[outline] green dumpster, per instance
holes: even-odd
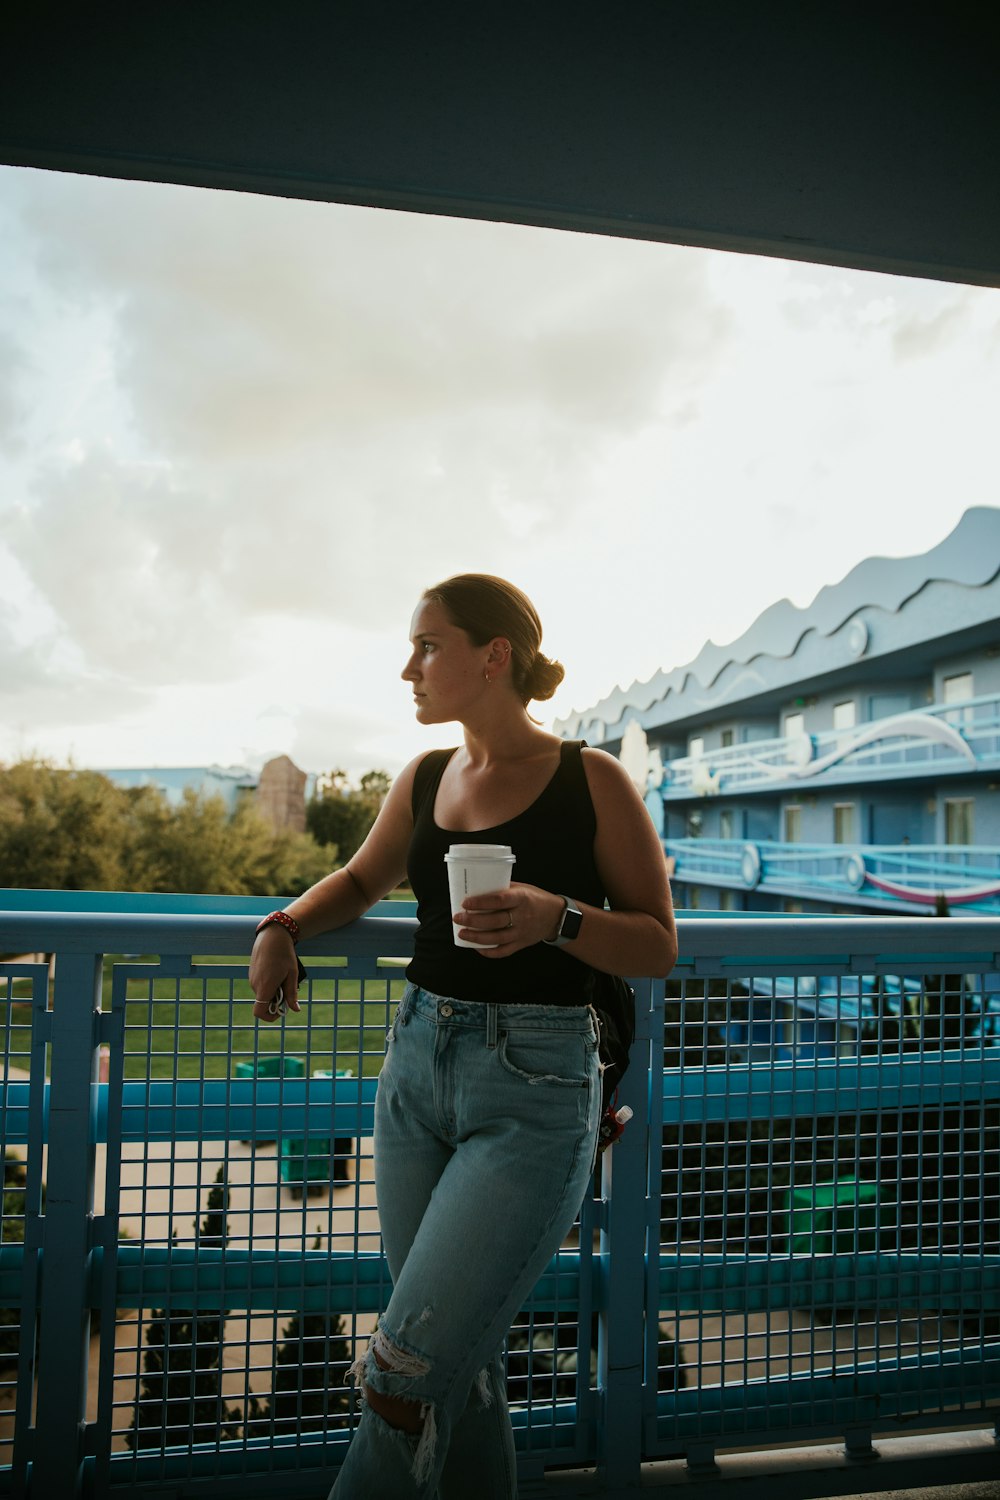
[[[256,1077],[303,1077],[305,1073],[305,1062],[299,1057],[277,1053],[259,1058],[255,1061],[237,1061],[234,1075],[239,1079]],[[255,1149],[274,1142],[255,1139],[253,1143]]]
[[[280,1149],[280,1180],[292,1187],[344,1183],[348,1181],[347,1163],[354,1150],[354,1143],[351,1137],[334,1138],[331,1146],[330,1138],[282,1139]],[[339,1069],[335,1072],[323,1069],[313,1071],[312,1078],[317,1079],[350,1078],[355,1075],[351,1069]]]
[[[888,1219],[879,1210],[888,1205],[878,1183],[850,1178],[842,1178],[832,1182],[791,1189],[788,1195],[788,1239],[791,1253],[797,1255],[872,1253],[879,1251],[879,1231],[889,1227]]]
[[[305,1063],[301,1058],[283,1054],[274,1054],[266,1057],[259,1058],[256,1063],[249,1061],[237,1062],[235,1076],[239,1078],[257,1077],[303,1077],[305,1073]]]

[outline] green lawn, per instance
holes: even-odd
[[[298,1016],[288,1015],[283,1025],[258,1025],[252,1014],[253,993],[244,978],[230,978],[237,965],[225,965],[225,978],[130,980],[126,1015],[125,1078],[218,1078],[234,1075],[238,1061],[249,1064],[282,1052],[302,1059],[307,1077],[318,1069],[350,1069],[355,1075],[374,1076],[382,1063],[386,1030],[405,983],[387,968],[384,979],[366,979],[364,1004],[361,980],[338,977],[343,964],[319,959],[310,961],[311,999]],[[110,972],[115,959],[107,959],[105,967],[106,994],[110,996]]]
[[[283,1025],[257,1024],[252,1013],[253,995],[246,980],[245,959],[221,963],[216,957],[193,959],[194,965],[218,966],[221,978],[130,977],[127,990],[125,1079],[222,1078],[235,1075],[237,1062],[253,1063],[282,1052],[302,1059],[306,1076],[319,1069],[350,1069],[355,1075],[374,1076],[382,1064],[385,1033],[405,986],[400,967],[388,966],[379,972],[383,977],[365,979],[363,1004],[361,980],[338,977],[344,962],[312,958],[308,967],[312,999],[298,1016],[289,1015]],[[27,982],[15,981],[6,1015],[0,1014],[0,1039],[12,1064],[27,1068],[31,1033]],[[125,964],[133,973],[156,962],[152,957],[109,955],[104,960],[102,1005],[111,1009],[113,967]]]

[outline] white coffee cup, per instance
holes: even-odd
[[[497,892],[508,888],[515,859],[510,846],[490,844],[452,844],[445,856],[448,874],[452,914],[460,910],[466,896]],[[490,943],[475,943],[458,936],[459,924],[453,923],[454,942],[458,946],[472,948],[493,947],[498,945]]]

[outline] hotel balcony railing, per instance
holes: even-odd
[[[816,844],[698,838],[663,840],[675,881],[724,889],[761,892],[855,906],[891,914],[933,912],[943,897],[949,908],[975,914],[1000,913],[1000,848],[974,845],[888,845]]]
[[[670,981],[637,980],[638,1038],[622,1096],[636,1116],[602,1166],[579,1223],[536,1287],[511,1336],[508,1370],[523,1493],[547,1493],[544,1470],[561,1466],[559,1496],[622,1495],[639,1485],[640,1463],[674,1458],[705,1474],[720,1451],[835,1442],[869,1457],[873,1437],[991,1425],[1000,1395],[1000,1050],[978,1022],[1000,965],[997,924],[979,919],[762,919],[681,921],[681,959]],[[63,1500],[75,1495],[324,1496],[356,1420],[342,1378],[390,1292],[374,1204],[370,1131],[377,1076],[411,941],[412,920],[389,909],[303,946],[309,1016],[255,1029],[244,972],[254,921],[270,902],[13,893],[0,898],[0,953],[0,979],[5,1186],[0,1255],[0,1493]],[[838,1006],[855,1019],[859,974],[909,984],[906,1026],[891,1008],[838,1030]],[[826,1032],[808,1028],[822,987]],[[984,1466],[996,1456],[987,1434],[975,1451]],[[448,1272],[462,1275],[460,1243]]]
[[[1000,769],[1000,696],[977,697],[961,704],[937,704],[846,729],[750,742],[674,759],[665,766],[660,790],[665,802],[754,791],[788,792],[807,786],[849,784]]]

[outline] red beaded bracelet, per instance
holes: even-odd
[[[294,944],[299,941],[301,934],[301,928],[297,921],[287,912],[281,910],[277,910],[268,914],[257,926],[255,930],[257,935],[270,924],[279,924],[289,932]]]

